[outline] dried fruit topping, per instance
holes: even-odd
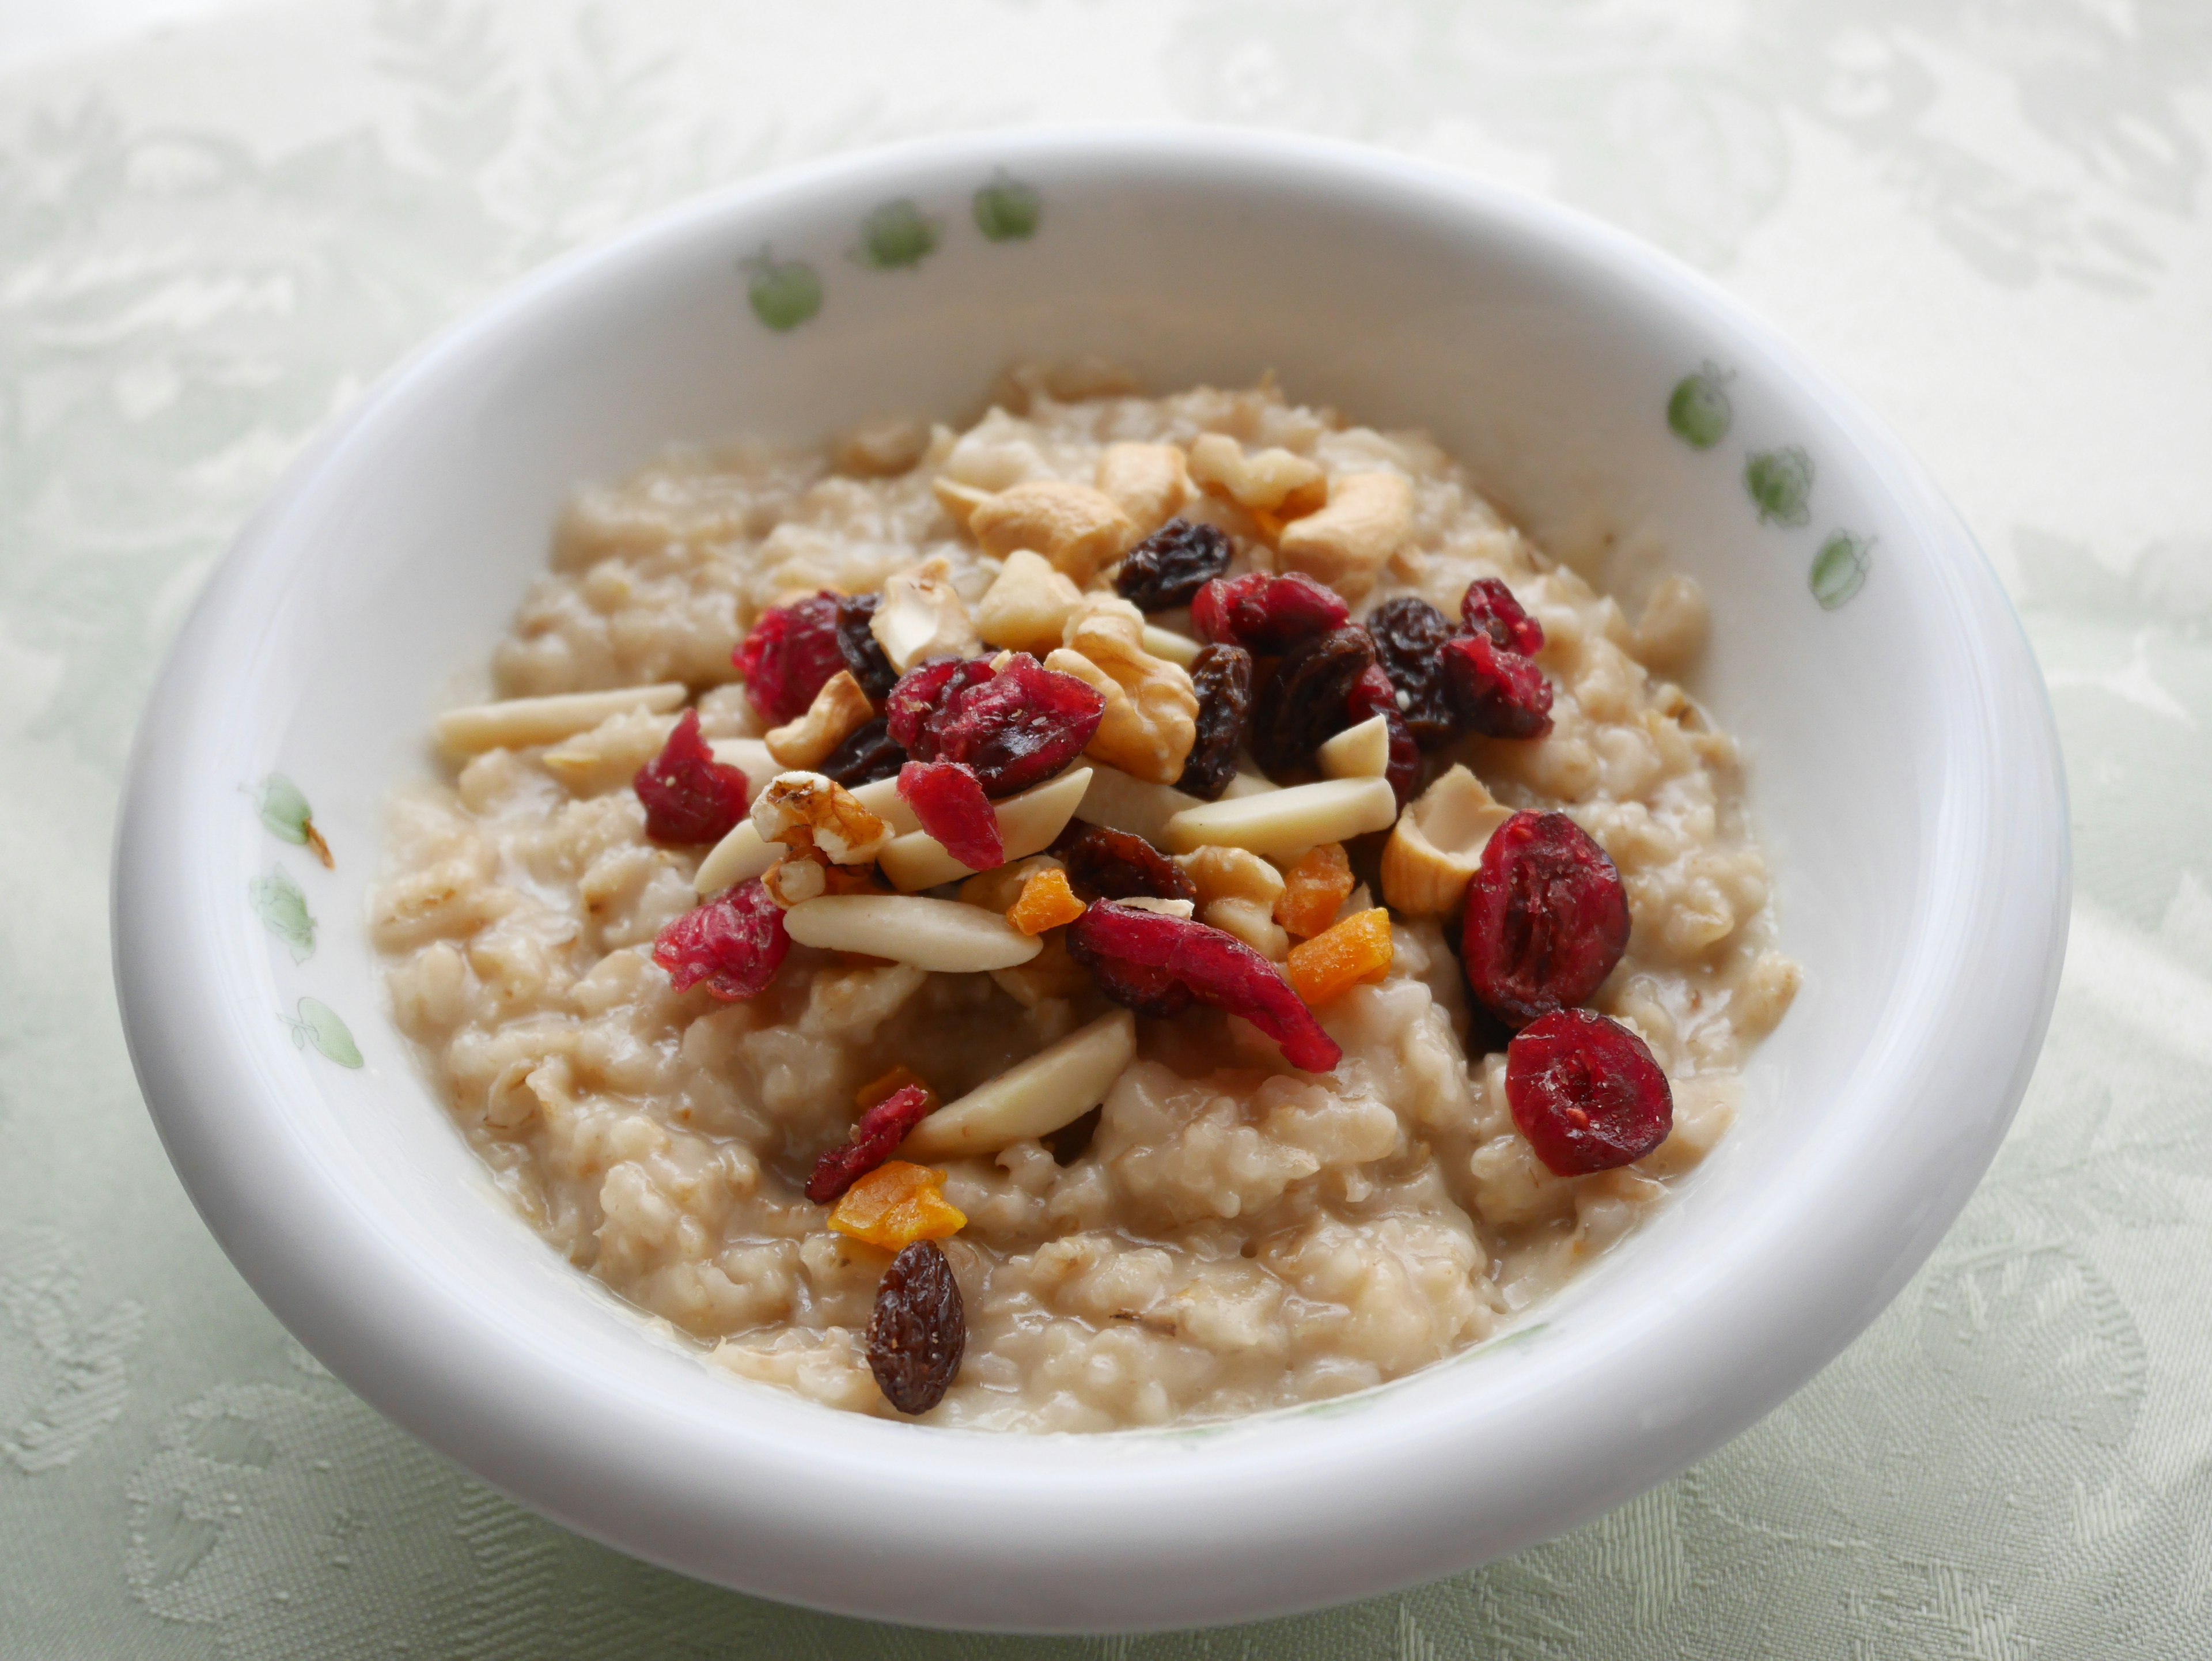
[[[896,776],[908,758],[905,751],[890,738],[886,720],[879,715],[854,731],[822,761],[817,770],[836,782],[850,788]]]
[[[1498,648],[1532,657],[1541,649],[1546,637],[1540,624],[1528,615],[1503,580],[1485,577],[1471,582],[1462,600],[1462,616],[1468,630],[1488,634]]]
[[[1112,1003],[1150,1018],[1165,1019],[1184,1013],[1196,1001],[1191,989],[1169,971],[1122,960],[1098,950],[1072,927],[1064,938],[1069,958],[1089,973],[1100,992]]]
[[[1374,646],[1364,630],[1354,626],[1334,629],[1302,640],[1286,653],[1257,699],[1250,729],[1253,756],[1271,776],[1280,778],[1311,770],[1318,745],[1350,724],[1349,699],[1352,688],[1375,663]]]
[[[1009,921],[1024,934],[1034,936],[1074,921],[1083,914],[1085,904],[1073,894],[1066,872],[1055,867],[1036,871],[1028,878],[1014,904],[1006,911]]]
[[[1200,703],[1195,719],[1196,738],[1176,788],[1206,800],[1218,800],[1236,771],[1238,751],[1243,745],[1253,700],[1253,660],[1249,652],[1237,645],[1217,643],[1200,648],[1188,671]]]
[[[825,590],[809,599],[763,611],[732,658],[744,683],[748,699],[762,719],[772,726],[791,722],[806,710],[824,683],[847,664],[839,645],[839,599]]]
[[[1401,715],[1415,742],[1424,750],[1437,748],[1458,734],[1462,724],[1445,687],[1442,655],[1443,645],[1459,631],[1443,613],[1418,597],[1407,595],[1389,599],[1370,611],[1364,623],[1374,642],[1377,660],[1395,690],[1407,696]]]
[[[1486,632],[1455,636],[1443,648],[1443,678],[1455,708],[1470,730],[1492,737],[1523,739],[1540,738],[1551,730],[1552,688],[1534,660],[1518,653],[1499,648]]]
[[[1139,977],[1146,971],[1182,986],[1191,995],[1245,1019],[1280,1045],[1286,1060],[1306,1071],[1328,1072],[1341,1060],[1342,1050],[1322,1028],[1274,964],[1226,932],[1194,921],[1111,904],[1095,904],[1067,932],[1070,952],[1098,975],[1100,964],[1110,964],[1114,974]],[[1102,977],[1102,989],[1115,996]]]
[[[975,871],[990,870],[1004,863],[1004,843],[998,818],[973,770],[959,762],[908,762],[898,775],[897,794],[911,806],[923,830],[940,843],[954,859]]]
[[[1419,747],[1398,703],[1396,692],[1389,677],[1379,664],[1370,667],[1353,685],[1347,696],[1347,725],[1357,725],[1379,715],[1385,720],[1389,756],[1385,773],[1401,811],[1419,792],[1424,771]]]
[[[672,987],[678,993],[702,982],[710,995],[727,1002],[751,998],[768,987],[787,952],[790,944],[783,914],[758,879],[733,887],[669,922],[656,938],[653,950],[653,962],[670,973]]]
[[[854,1182],[841,1197],[828,1220],[831,1229],[891,1251],[899,1251],[917,1239],[945,1238],[966,1225],[966,1216],[944,1199],[941,1190],[945,1177],[943,1171],[895,1159],[884,1162]]]
[[[836,1200],[862,1177],[883,1165],[911,1130],[938,1105],[936,1098],[923,1087],[909,1085],[866,1110],[854,1129],[847,1143],[822,1154],[805,1189],[808,1199],[824,1205]]]
[[[1225,572],[1233,551],[1228,534],[1211,525],[1175,518],[1139,542],[1125,556],[1115,578],[1115,593],[1149,613],[1187,605],[1202,586]]]
[[[1602,848],[1565,814],[1520,812],[1505,821],[1489,838],[1468,891],[1462,934],[1463,969],[1474,997],[1516,1028],[1560,1007],[1580,1004],[1593,995],[1620,958],[1629,938],[1632,916],[1619,872]]]
[[[836,636],[844,665],[873,705],[881,706],[899,678],[870,627],[882,599],[878,593],[842,598],[837,605]]]
[[[897,1411],[912,1416],[927,1413],[940,1402],[958,1371],[965,1347],[964,1311],[957,1284],[944,1250],[932,1241],[923,1239],[904,1248],[892,1262],[880,1284],[866,1336],[869,1367],[884,1396]]]
[[[1203,586],[1191,601],[1194,630],[1206,641],[1240,645],[1259,655],[1279,654],[1309,636],[1341,627],[1349,619],[1349,607],[1335,592],[1301,573],[1274,575],[1256,572],[1232,579],[1217,578]]]
[[[645,809],[647,834],[655,841],[674,844],[709,844],[718,842],[744,817],[748,800],[748,782],[741,769],[717,762],[701,733],[697,709],[685,709],[657,757],[635,773],[633,788]]]
[[[920,1088],[929,1099],[931,1112],[939,1104],[939,1098],[921,1077],[910,1068],[902,1063],[896,1065],[860,1087],[854,1094],[854,1107],[864,1113],[905,1088]]]
[[[1582,1175],[1626,1165],[1654,1152],[1666,1139],[1672,1127],[1672,1095],[1665,1075],[1643,1039],[1624,1025],[1589,1010],[1560,1009],[1546,1015],[1519,1031],[1507,1045],[1505,1090],[1514,1123],[1547,1167],[1560,1176]]]
[[[1080,821],[1072,822],[1054,844],[1054,851],[1065,865],[1068,882],[1073,886],[1105,899],[1148,898],[1195,900],[1198,890],[1189,876],[1176,861],[1141,837]]]
[[[1318,1007],[1332,1001],[1357,983],[1382,980],[1393,961],[1393,940],[1388,909],[1379,907],[1353,914],[1290,950],[1286,967],[1293,987],[1307,1005]]]
[[[1316,936],[1329,928],[1355,885],[1346,849],[1333,841],[1314,848],[1300,857],[1285,873],[1285,888],[1274,908],[1274,917],[1292,934],[1302,938]]]
[[[1076,759],[1096,733],[1106,708],[1103,696],[1076,678],[1045,669],[1026,654],[1016,654],[994,674],[989,660],[939,660],[918,666],[900,680],[886,703],[889,735],[918,761],[960,761],[974,770],[986,794],[995,800],[1051,778]]]

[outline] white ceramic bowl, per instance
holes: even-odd
[[[2039,1050],[2061,960],[2068,890],[2063,781],[2040,678],[1997,583],[1959,520],[1889,434],[1790,346],[1710,284],[1644,246],[1551,205],[1399,158],[1279,138],[1186,132],[983,135],[837,160],[705,198],[522,283],[390,374],[302,459],[215,576],[175,646],[139,735],[116,862],[116,970],[137,1070],[173,1159],[211,1229],[266,1303],[336,1373],[398,1422],[545,1514],[632,1553],[747,1591],[874,1617],[1006,1629],[1139,1628],[1219,1621],[1316,1606],[1459,1570],[1567,1529],[1680,1469],[1776,1405],[1865,1326],[1925,1256],[1992,1157]],[[457,672],[481,664],[546,553],[556,509],[579,481],[617,478],[674,440],[738,432],[805,441],[884,409],[963,417],[1011,360],[1085,352],[1119,359],[1160,389],[1278,371],[1288,390],[1374,423],[1428,427],[1538,538],[1632,585],[1652,555],[1697,575],[1714,603],[1713,642],[1697,690],[1746,745],[1788,947],[1807,969],[1796,1008],[1755,1057],[1743,1118],[1671,1208],[1512,1335],[1361,1396],[1197,1431],[1049,1439],[949,1432],[842,1415],[709,1370],[562,1262],[497,1199],[392,1032],[359,920],[388,788],[426,766],[422,733]],[[304,964],[256,917],[247,889],[275,861],[302,884],[321,931]],[[337,858],[331,873],[266,829],[254,795],[272,772],[297,782]],[[1726,435],[1699,449],[1669,427],[1673,389],[1706,362],[1730,414]],[[1676,424],[1710,437],[1722,405],[1708,396]],[[1754,454],[1767,481],[1764,518],[1746,485]]]

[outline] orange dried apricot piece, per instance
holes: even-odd
[[[1392,963],[1393,942],[1388,910],[1380,907],[1354,914],[1290,950],[1286,965],[1293,987],[1309,1007],[1330,1002],[1357,983],[1381,979]]]
[[[920,1075],[904,1064],[898,1064],[863,1086],[854,1094],[854,1106],[864,1113],[907,1087],[919,1087],[930,1101],[932,1111],[940,1104],[935,1092]]]
[[[943,1198],[945,1171],[896,1159],[884,1163],[852,1184],[837,1202],[828,1220],[831,1229],[894,1253],[917,1240],[942,1238],[958,1232],[968,1221],[964,1214]]]
[[[1074,896],[1064,869],[1048,868],[1034,873],[1027,879],[1018,897],[1006,914],[1009,922],[1025,935],[1035,936],[1081,917],[1087,907]]]
[[[1341,843],[1328,843],[1310,850],[1285,873],[1285,888],[1274,910],[1274,919],[1295,937],[1315,937],[1327,930],[1355,885],[1347,855]]]

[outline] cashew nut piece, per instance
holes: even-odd
[[[1041,659],[1060,644],[1067,618],[1083,596],[1075,581],[1057,570],[1041,555],[1025,549],[1009,553],[997,578],[979,602],[974,622],[985,644],[1031,654]]]
[[[1370,472],[1340,475],[1331,481],[1328,505],[1285,526],[1277,545],[1283,568],[1302,572],[1331,587],[1349,601],[1357,601],[1370,590],[1379,570],[1402,546],[1412,529],[1413,498],[1410,482],[1395,473]]]
[[[1493,831],[1510,817],[1512,810],[1497,802],[1484,784],[1463,765],[1455,765],[1440,777],[1401,815],[1384,850],[1380,867],[1385,902],[1402,915],[1449,916],[1463,904],[1467,890],[1478,868],[1483,847]]]
[[[873,708],[849,670],[841,670],[824,683],[806,711],[793,721],[769,731],[764,741],[767,751],[783,770],[810,770],[815,768],[856,729],[873,718]]]
[[[1286,517],[1318,508],[1323,499],[1324,471],[1317,462],[1277,447],[1247,454],[1237,440],[1224,434],[1211,433],[1200,435],[1190,447],[1188,466],[1191,478],[1210,493],[1232,500],[1245,508]]]
[[[1055,480],[1037,480],[1013,485],[975,507],[969,520],[969,528],[984,553],[1001,558],[1022,549],[1037,551],[1080,587],[1089,585],[1100,568],[1118,559],[1137,538],[1136,526],[1113,498],[1093,487]]]
[[[1127,1010],[1115,1010],[922,1120],[898,1150],[901,1158],[921,1161],[993,1153],[1016,1141],[1041,1137],[1065,1126],[1101,1102],[1135,1056],[1135,1020]]]
[[[902,673],[915,664],[934,656],[975,656],[981,644],[966,608],[951,583],[950,562],[940,554],[914,568],[895,573],[884,581],[882,603],[870,620],[870,631],[896,670]]]
[[[1139,537],[1151,535],[1182,508],[1193,492],[1183,453],[1173,445],[1122,441],[1108,445],[1099,457],[1095,479],[1097,489],[1114,500],[1128,517]]]

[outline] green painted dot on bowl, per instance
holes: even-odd
[[[1773,451],[1753,453],[1747,460],[1744,478],[1746,488],[1758,509],[1760,520],[1793,527],[1806,525],[1810,518],[1810,497],[1814,475],[1814,461],[1802,447],[1793,446]]]
[[[1813,561],[1809,575],[1809,587],[1820,605],[1826,610],[1837,610],[1857,593],[1863,586],[1870,569],[1873,538],[1858,537],[1839,529],[1828,536]]]
[[[302,791],[283,774],[271,772],[253,792],[259,817],[266,830],[284,842],[308,847],[326,868],[333,867],[333,859],[328,844],[314,824],[309,802]]]
[[[778,260],[765,245],[759,254],[740,263],[749,277],[748,297],[752,310],[763,325],[779,332],[791,330],[811,319],[820,310],[823,289],[818,275],[811,265],[800,260]]]
[[[1000,170],[973,195],[974,220],[981,234],[993,242],[1024,240],[1035,234],[1042,217],[1042,198],[1036,188]]]
[[[1685,377],[1674,386],[1668,402],[1667,418],[1670,429],[1686,443],[1698,450],[1711,449],[1729,433],[1734,411],[1724,385],[1734,377],[1708,360],[1698,371]]]
[[[284,1017],[296,1047],[303,1049],[311,1044],[325,1057],[341,1067],[357,1070],[365,1062],[345,1022],[328,1005],[312,996],[302,996],[298,1001],[296,1017]]]
[[[859,264],[873,270],[911,269],[917,266],[939,246],[940,222],[924,214],[913,198],[902,198],[883,204],[868,214],[860,225],[861,244],[850,256]]]
[[[249,900],[267,929],[288,945],[295,963],[304,963],[314,952],[316,927],[302,889],[281,866],[272,865],[267,874],[249,880]]]

